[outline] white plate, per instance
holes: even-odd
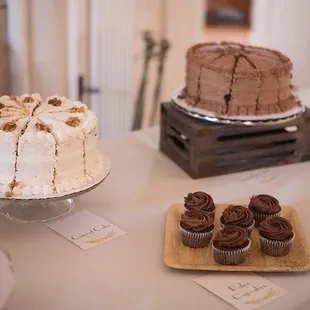
[[[13,271],[10,259],[8,254],[0,247],[0,310],[4,307],[6,302],[12,291],[14,286],[14,278]]]
[[[213,112],[205,110],[200,108],[194,107],[188,104],[185,99],[179,97],[181,94],[184,87],[183,85],[177,89],[171,94],[171,98],[174,103],[187,114],[193,117],[206,120],[213,122],[231,124],[237,124],[252,125],[274,123],[285,122],[300,115],[305,111],[305,107],[301,105],[293,108],[293,109],[284,113],[279,113],[260,116],[218,116]]]

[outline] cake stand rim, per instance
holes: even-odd
[[[186,100],[177,98],[181,93],[185,86],[183,84],[173,92],[170,96],[173,104],[180,110],[187,115],[200,120],[209,121],[214,123],[225,124],[246,125],[250,126],[261,125],[267,125],[284,123],[296,118],[302,115],[306,111],[306,107],[301,104],[300,109],[296,111],[296,113],[290,115],[285,117],[273,118],[266,118],[254,119],[236,119],[232,117],[218,117],[214,115],[210,115],[214,112],[212,112],[208,115],[193,111],[183,106],[186,105],[190,108],[187,103],[183,104],[179,103]]]
[[[0,202],[3,201],[29,202],[34,201],[34,202],[47,201],[51,202],[56,201],[66,200],[72,198],[85,194],[93,190],[101,184],[109,175],[111,171],[111,162],[106,154],[102,154],[102,160],[103,158],[105,163],[97,177],[94,181],[75,189],[70,192],[66,192],[62,194],[41,195],[37,195],[35,198],[35,195],[29,196],[23,196],[21,195],[13,197],[7,198],[9,197],[0,197]]]

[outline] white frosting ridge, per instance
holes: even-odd
[[[28,125],[26,130],[19,140],[17,165],[16,180],[18,183],[17,187],[21,187],[22,191],[28,192],[30,190],[23,185],[28,183],[28,186],[36,188],[44,187],[44,191],[48,194],[53,192],[53,173],[55,158],[55,148],[56,143],[52,134],[43,130],[38,131],[35,125],[41,122],[34,117]],[[15,187],[13,191],[17,191]]]
[[[18,141],[30,119],[31,118],[27,117],[16,122],[16,129],[7,132],[3,130],[0,130],[0,148],[1,152],[0,163],[0,182],[3,186],[5,191],[9,190],[9,186],[15,177],[16,162],[17,154]]]

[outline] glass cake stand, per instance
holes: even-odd
[[[68,193],[61,195],[54,194],[48,197],[44,196],[37,196],[27,197],[19,196],[11,198],[0,198],[0,214],[12,220],[16,220],[29,223],[34,222],[44,222],[55,219],[66,214],[72,210],[74,206],[73,198],[84,194],[91,191],[101,184],[106,179],[110,172],[111,165],[109,160],[105,155],[103,159],[104,166],[96,179],[91,183],[80,188],[75,189]]]

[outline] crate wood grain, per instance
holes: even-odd
[[[220,265],[215,262],[212,250],[211,243],[205,248],[199,249],[195,249],[184,246],[181,240],[181,236],[179,230],[179,225],[180,217],[184,210],[183,204],[174,204],[169,209],[167,214],[165,240],[164,259],[165,264],[172,268],[190,270],[236,271],[249,272],[294,272],[310,270],[310,256],[307,241],[300,222],[297,212],[294,208],[288,207],[282,208],[282,216],[289,220],[293,227],[296,236],[291,250],[289,254],[283,257],[272,257],[261,253],[258,232],[256,228],[253,229],[251,236],[252,244],[245,262],[241,265],[233,266]],[[215,231],[218,231],[220,226],[219,219],[222,212],[228,205],[217,205],[215,219]]]
[[[185,171],[193,178],[199,178],[227,174],[266,167],[297,163],[310,160],[310,111],[307,109],[303,115],[297,118],[281,124],[247,126],[243,125],[220,124],[196,119],[185,114],[181,111],[172,103],[168,102],[161,105],[161,119],[160,150]]]

